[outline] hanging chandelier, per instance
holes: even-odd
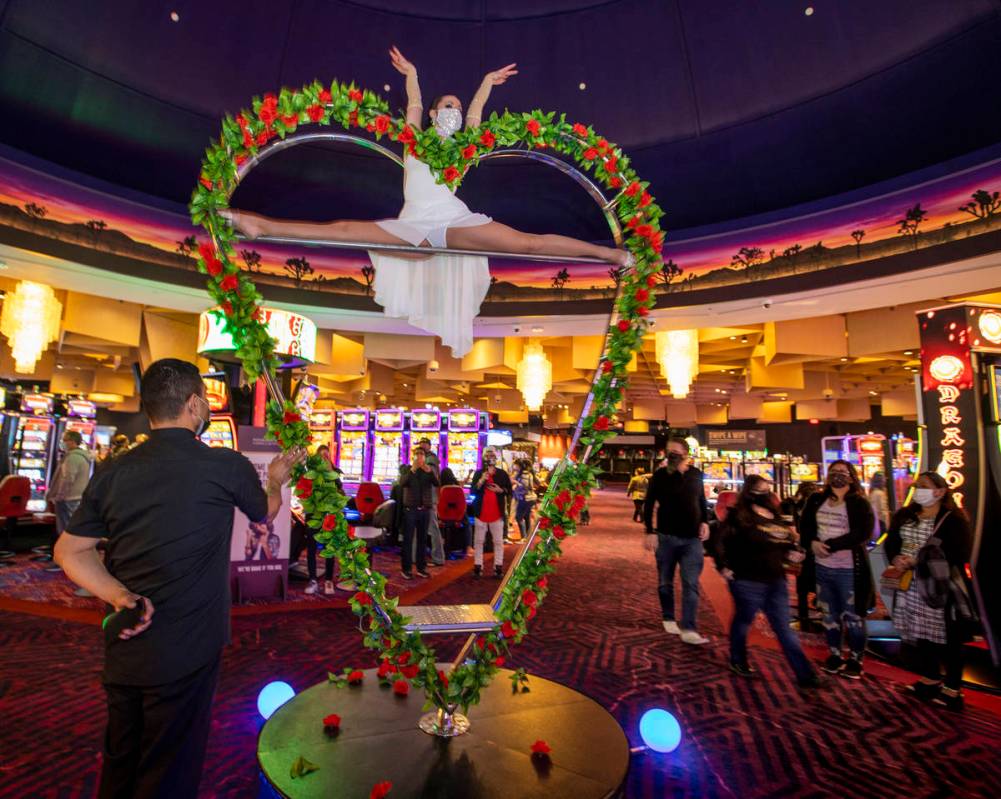
[[[546,396],[552,388],[552,365],[546,355],[542,346],[538,342],[530,341],[524,348],[522,360],[517,364],[517,376],[516,383],[518,390],[522,393],[526,407],[534,412],[540,410]]]
[[[687,397],[692,383],[699,370],[698,330],[677,330],[655,333],[656,359],[661,369],[661,373],[667,382],[674,399],[683,399]]]
[[[50,344],[58,339],[62,310],[62,306],[50,286],[22,280],[12,292],[7,294],[0,317],[0,333],[7,337],[14,359],[16,373],[30,374],[35,371],[36,364]]]

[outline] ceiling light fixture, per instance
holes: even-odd
[[[180,21],[180,16],[178,12],[176,11],[171,11],[169,16],[172,21],[176,23]]]
[[[585,91],[587,87],[585,82],[581,82],[578,87],[580,91]]]
[[[698,330],[678,330],[655,333],[656,359],[661,368],[662,375],[668,383],[673,397],[677,399],[683,399],[688,396],[691,385],[699,370]]]
[[[811,6],[809,6],[805,8],[804,12],[805,16],[812,16],[814,12],[814,8]]]
[[[748,342],[748,338],[746,335],[741,337],[740,342],[742,344],[747,344]]]
[[[537,411],[541,408],[545,397],[552,388],[552,365],[539,342],[531,340],[524,348],[522,360],[517,364],[516,386],[523,396],[526,407],[530,410]]]
[[[6,296],[0,316],[0,332],[7,337],[15,363],[15,371],[22,374],[30,374],[34,372],[37,362],[51,343],[58,339],[63,305],[58,301],[52,288],[47,285],[22,280],[13,291]]]

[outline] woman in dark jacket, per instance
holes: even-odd
[[[735,605],[735,612],[730,631],[730,669],[739,676],[750,676],[755,670],[747,663],[747,635],[757,613],[763,610],[802,688],[819,686],[816,674],[802,650],[799,640],[789,627],[789,601],[785,562],[801,562],[805,554],[797,547],[795,530],[778,516],[778,498],[772,493],[769,481],[761,475],[751,475],[746,480],[736,503],[730,510],[724,523],[720,544],[722,572],[728,580]]]
[[[823,666],[825,671],[852,679],[860,679],[862,675],[862,660],[866,642],[865,618],[874,603],[874,590],[866,547],[874,527],[874,514],[853,466],[845,460],[837,460],[829,465],[825,489],[813,494],[806,503],[800,523],[802,545],[811,551],[815,558],[819,608],[823,614],[823,623],[830,654]],[[842,627],[846,634],[849,651],[848,660],[842,657]]]
[[[930,607],[915,579],[905,591],[896,591],[892,620],[904,643],[917,647],[921,679],[910,688],[922,699],[935,701],[951,709],[962,709],[963,644],[969,639],[969,631],[957,609],[954,601],[947,600],[945,607]],[[966,564],[970,556],[971,536],[966,514],[957,506],[944,478],[935,472],[925,472],[918,476],[912,502],[894,515],[884,546],[885,553],[892,566],[904,573],[918,566],[919,556],[930,538],[938,539],[953,578],[963,585]],[[945,667],[945,680],[943,685],[940,668]]]

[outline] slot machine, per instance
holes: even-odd
[[[441,412],[435,408],[424,408],[411,411],[409,424],[411,445],[415,447],[422,438],[429,438],[431,450],[439,460],[440,468],[445,468],[443,453],[444,449],[442,445],[444,436],[442,429],[442,423]],[[409,463],[409,451],[408,456],[404,463]]]
[[[337,448],[335,464],[342,473],[342,483],[346,491],[350,493],[356,492],[359,484],[366,479],[369,426],[369,411],[365,409],[349,409],[336,412],[336,442]]]
[[[468,408],[448,411],[446,451],[447,464],[462,485],[467,485],[475,472],[482,464],[482,453],[486,442],[488,423],[488,414]]]
[[[67,410],[67,416],[59,420],[58,424],[56,441],[61,443],[63,434],[69,429],[80,433],[85,447],[89,450],[94,451],[96,444],[96,404],[87,400],[71,399],[66,402]]]
[[[802,462],[793,462],[789,464],[791,490],[794,495],[801,484],[805,482],[810,482],[819,483],[821,479],[820,476],[820,465],[816,463]]]
[[[761,475],[774,484],[776,481],[776,473],[775,462],[768,460],[750,460],[743,463],[743,477],[745,481],[748,476],[755,475]]]
[[[379,409],[374,412],[374,418],[371,435],[371,456],[368,476],[370,480],[378,483],[384,487],[390,486],[398,476],[400,465],[408,461],[408,435],[405,430],[405,412],[401,409]]]
[[[916,441],[901,435],[893,435],[891,441],[893,458],[892,462],[893,488],[897,507],[903,507],[908,492],[919,471],[919,462]]]
[[[726,491],[740,491],[740,481],[737,477],[737,465],[731,460],[707,460],[702,462],[700,467],[704,474],[704,489],[707,501],[714,503],[721,492]]]
[[[878,472],[888,476],[887,464],[889,460],[889,445],[885,437],[880,434],[850,435],[826,437],[822,439],[824,475],[826,475],[831,463],[836,460],[844,460],[852,464],[856,469],[863,486],[867,489],[872,475]]]
[[[308,416],[308,425],[312,435],[312,441],[309,448],[311,453],[322,445],[326,445],[332,457],[335,449],[334,434],[336,411],[330,408],[314,408]]]
[[[211,413],[211,418],[208,426],[201,436],[201,440],[211,447],[223,447],[236,450],[238,446],[236,426],[231,412],[229,388],[225,378],[225,373],[220,372],[202,375],[206,390],[206,397]]]
[[[27,511],[38,513],[44,512],[46,508],[45,497],[51,472],[56,439],[56,419],[52,416],[53,398],[42,394],[24,394],[21,403],[21,411],[16,417],[16,425],[12,428],[13,439],[10,447],[12,473],[28,477],[31,485],[31,497],[27,504]]]

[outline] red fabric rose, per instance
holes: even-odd
[[[259,133],[256,138],[256,143],[260,146],[265,145],[269,138],[267,131],[266,130]]]
[[[349,526],[347,530],[347,534],[346,534],[349,539],[355,539],[356,535],[355,528],[350,526]]]
[[[588,134],[587,128],[579,123],[575,123],[572,129],[575,134],[582,137],[586,137]]]
[[[371,597],[366,593],[362,591],[358,591],[353,597],[353,598],[359,605],[364,606],[371,605],[372,601]]]
[[[216,277],[222,273],[224,267],[221,261],[215,257],[211,257],[205,260],[206,272],[213,277]]]
[[[405,665],[410,662],[411,657],[411,653],[409,651],[405,651],[396,657],[396,661],[398,665]]]
[[[241,166],[247,159],[247,155],[243,153],[237,153],[234,157],[234,162],[236,166]]]
[[[617,157],[614,155],[609,155],[605,160],[605,169],[609,172],[613,172],[617,169],[618,161]]]
[[[332,100],[332,95],[328,89],[322,89],[318,94],[318,100],[322,103],[330,103]]]
[[[323,519],[322,526],[323,531],[329,532],[335,529],[338,523],[338,517],[334,514],[326,514]]]
[[[514,638],[517,633],[516,629],[510,621],[506,621],[502,624],[501,631],[502,635],[506,638]]]
[[[624,333],[628,331],[631,326],[627,320],[623,319],[619,321],[617,326],[619,331]]]
[[[646,280],[648,287],[653,288],[656,286],[657,279],[655,275],[649,275]]]
[[[239,286],[239,282],[237,276],[234,274],[228,274],[220,281],[219,285],[222,290],[228,292],[237,290]]]
[[[210,242],[204,242],[198,245],[198,250],[199,254],[203,259],[207,260],[215,257],[215,248]]]
[[[653,229],[651,225],[647,224],[640,224],[636,227],[635,231],[637,235],[643,238],[649,238],[653,233]]]
[[[633,217],[627,222],[627,228],[635,231],[640,224],[643,220],[643,216],[640,214],[638,214]]]
[[[302,499],[306,499],[311,496],[313,489],[313,481],[305,477],[301,477],[297,482],[295,487],[297,495]]]
[[[243,129],[247,127],[248,123],[247,119],[241,114],[236,116],[235,120],[240,128]]]
[[[210,191],[213,190],[213,183],[206,176],[202,175],[199,179],[200,184]]]
[[[544,530],[550,528],[551,524],[551,520],[545,517],[540,520],[538,525],[540,529]]]
[[[437,674],[444,688],[446,691],[449,685],[449,681],[447,676],[444,671],[440,670],[437,673]]]
[[[645,317],[649,315],[650,311],[646,306],[640,306],[637,310],[637,314],[641,317]]]
[[[503,667],[506,661],[505,656],[499,656],[495,659],[494,663],[498,668]]]
[[[575,496],[573,503],[573,507],[580,509],[584,507],[587,501],[585,495],[579,494]]]
[[[557,495],[554,501],[558,508],[562,510],[565,506],[571,502],[572,498],[570,492],[565,489]]]
[[[537,612],[536,607],[530,607],[526,615],[526,621],[531,621],[535,616]]]
[[[409,683],[401,679],[395,681],[392,689],[394,694],[405,698],[409,693],[410,688]]]
[[[370,793],[369,799],[384,799],[392,789],[392,782],[388,781],[383,781],[376,784],[372,789]]]
[[[355,669],[350,672],[347,676],[347,683],[355,685],[360,684],[364,678],[364,673],[360,670]]]
[[[281,115],[281,121],[288,127],[295,127],[298,123],[298,114],[290,114],[288,115]]]
[[[475,645],[478,649],[482,651],[486,645],[486,641],[482,638],[477,638]]]
[[[589,148],[584,151],[583,156],[584,160],[590,161],[596,159],[599,154],[597,149],[593,148]]]
[[[625,191],[626,196],[634,196],[642,190],[642,186],[637,182],[633,181]]]
[[[324,727],[339,728],[341,724],[341,717],[337,714],[330,714],[323,719],[323,723]]]
[[[529,119],[526,124],[526,129],[531,135],[536,137],[540,135],[541,127],[538,121],[534,119]]]
[[[603,373],[607,374],[613,371],[615,365],[609,360],[607,360],[602,363],[602,369]]]
[[[538,598],[534,591],[527,589],[522,593],[522,603],[529,607],[535,606],[538,602]]]
[[[408,679],[413,679],[420,673],[420,668],[418,664],[410,664],[399,669],[401,674]]]
[[[306,109],[309,117],[313,122],[318,122],[323,118],[324,110],[321,105],[311,105]]]
[[[414,132],[409,125],[405,125],[400,131],[397,138],[399,142],[408,144],[415,142],[415,136]]]
[[[644,192],[642,195],[638,205],[641,208],[648,206],[652,201],[652,196],[648,192]]]
[[[545,741],[540,739],[535,742],[531,745],[531,751],[533,755],[547,755],[551,753],[551,748]]]
[[[222,303],[220,307],[223,311],[224,315],[228,317],[233,315],[233,307],[231,303],[227,300]]]
[[[359,122],[358,111],[352,111],[349,115],[349,125],[354,126],[358,126]]]
[[[566,536],[566,533],[562,526],[557,526],[553,528],[553,536],[559,540],[563,540]]]
[[[607,150],[609,147],[609,142],[603,138],[599,138],[596,144],[597,147],[602,150]]]
[[[476,154],[477,150],[475,144],[469,144],[463,149],[461,153],[463,158],[468,160],[473,158]]]
[[[659,252],[662,248],[663,244],[663,231],[656,231],[650,238],[650,243],[653,248]]]
[[[493,147],[496,141],[496,138],[493,133],[489,130],[485,130],[479,138],[480,143],[487,147]]]
[[[290,411],[286,410],[283,415],[283,423],[286,424],[294,423],[303,421],[302,417],[300,412],[296,411]]]
[[[609,428],[609,420],[607,416],[602,415],[597,418],[594,423],[593,429],[601,431],[608,430]]]
[[[384,659],[381,663],[377,671],[377,676],[380,678],[384,678],[391,674],[395,673],[397,670],[396,666],[387,660]]]
[[[614,176],[609,179],[608,184],[611,188],[616,188],[614,189],[620,188],[622,184],[622,180],[616,176]]]
[[[374,121],[375,131],[381,134],[386,133],[389,128],[390,121],[390,117],[386,115],[381,115],[376,117]]]
[[[450,165],[443,170],[442,176],[446,182],[451,182],[455,180],[460,177],[460,171],[455,167]]]
[[[649,297],[649,293],[646,289],[640,288],[635,293],[635,298],[637,302],[646,302]]]
[[[355,89],[348,90],[348,99],[354,102],[359,103],[363,101],[363,92],[359,90]]]

